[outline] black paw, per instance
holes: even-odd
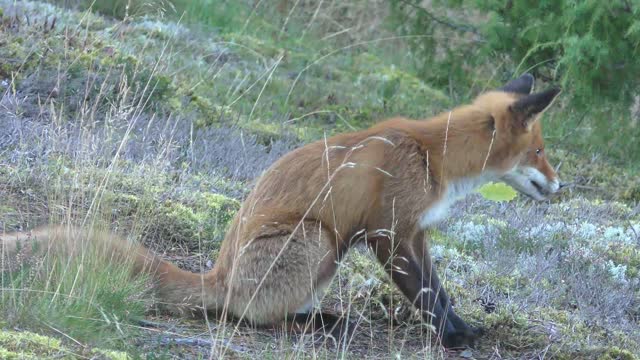
[[[310,314],[296,314],[293,320],[298,326],[298,332],[312,336],[314,343],[321,344],[327,344],[331,343],[337,345],[350,338],[356,326],[356,323],[348,320],[340,315],[317,312]],[[306,331],[301,331],[303,329]]]
[[[337,345],[338,344],[349,339],[353,333],[354,329],[356,326],[355,322],[350,321],[344,318],[340,318],[331,326],[324,328],[324,333],[325,337],[333,339]]]
[[[475,341],[485,333],[484,328],[468,328],[468,329],[461,331],[458,330],[446,333],[442,338],[442,344],[444,348],[451,349],[457,349],[469,347],[474,347]]]

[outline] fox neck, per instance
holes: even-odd
[[[467,195],[471,193],[481,186],[497,179],[496,173],[489,171],[485,171],[478,175],[467,177],[460,177],[443,184],[436,190],[437,200],[430,205],[421,215],[419,224],[421,229],[425,229],[434,225],[443,220],[447,217],[448,211],[451,205],[457,201],[462,199]],[[437,191],[442,190],[442,194],[438,196]]]
[[[486,122],[474,119],[483,119],[469,109],[463,108],[448,113],[444,113],[430,120],[418,124],[418,132],[429,162],[430,173],[434,176],[433,180],[435,201],[431,203],[421,216],[419,226],[424,229],[437,223],[445,218],[451,205],[486,183],[497,180],[499,176],[496,172],[487,167],[491,154],[497,151],[493,146],[495,133],[491,132]]]
[[[492,130],[486,113],[472,106],[464,106],[442,114],[425,121],[417,121],[413,124],[414,136],[422,145],[422,150],[429,161],[431,173],[436,176],[435,181],[439,183],[449,183],[482,176],[486,172],[488,163],[493,159],[488,155],[494,155],[498,150],[494,143],[497,134]]]

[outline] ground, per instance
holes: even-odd
[[[377,44],[328,48],[310,33],[305,41],[294,40],[249,30],[207,29],[157,17],[134,17],[121,20],[36,2],[0,1],[0,224],[4,231],[26,230],[48,222],[70,221],[86,226],[105,227],[151,247],[166,258],[193,272],[212,268],[226,227],[259,174],[287,151],[323,136],[364,127],[393,114],[425,118],[454,104],[452,99],[381,55]],[[486,334],[472,350],[445,351],[433,343],[430,328],[421,323],[366,249],[358,247],[347,256],[321,307],[347,314],[357,327],[352,338],[341,344],[313,340],[311,336],[287,337],[278,329],[258,329],[217,319],[187,319],[157,312],[147,279],[129,280],[127,267],[114,264],[89,247],[82,258],[49,257],[30,261],[17,271],[2,268],[0,303],[0,356],[20,358],[243,358],[318,357],[373,358],[478,358],[638,359],[640,348],[640,179],[637,168],[617,165],[614,161],[563,147],[561,139],[549,142],[547,152],[570,188],[547,203],[535,203],[523,198],[502,202],[489,201],[477,193],[453,206],[449,219],[429,231],[433,257],[460,314],[474,325],[486,327]]]

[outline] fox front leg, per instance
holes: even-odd
[[[420,262],[424,277],[430,285],[430,289],[436,292],[439,301],[446,314],[447,321],[450,322],[455,331],[449,334],[448,342],[454,344],[463,344],[472,346],[476,338],[483,333],[483,329],[474,328],[470,326],[455,313],[452,306],[450,298],[440,281],[430,255],[427,242],[423,232],[419,232],[412,238],[412,248],[416,261]]]
[[[393,248],[389,239],[381,239],[370,243],[380,263],[384,265],[393,281],[409,301],[420,310],[425,321],[432,324],[441,338],[443,346],[447,348],[456,348],[471,345],[475,336],[471,328],[454,313],[449,303],[448,298],[442,288],[439,279],[431,267],[425,267],[426,262],[419,261],[413,252],[409,243],[401,243]]]

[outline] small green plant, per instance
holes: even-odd
[[[513,188],[506,184],[501,182],[496,183],[492,182],[481,186],[477,191],[485,198],[489,200],[498,202],[505,201],[511,201],[517,196],[517,192]]]

